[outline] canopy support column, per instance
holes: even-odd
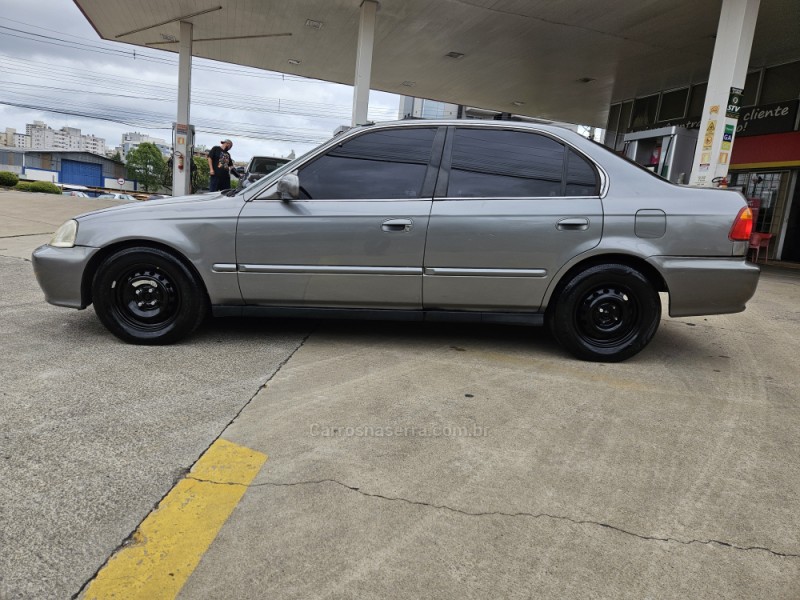
[[[353,126],[365,124],[367,120],[372,62],[376,19],[379,3],[373,0],[364,0],[361,5],[354,87],[352,122]]]
[[[191,193],[191,175],[193,140],[193,128],[189,125],[190,117],[191,76],[192,64],[192,46],[193,26],[191,22],[180,21],[180,28],[177,120],[174,127],[173,136],[173,196],[179,196]]]
[[[700,128],[689,184],[707,187],[717,185],[727,176],[750,55],[759,8],[760,0],[723,0]]]

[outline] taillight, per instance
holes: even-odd
[[[748,207],[743,207],[739,212],[729,233],[729,239],[733,241],[749,241],[753,230],[753,217],[751,209]]]

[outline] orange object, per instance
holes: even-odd
[[[751,209],[748,207],[744,207],[739,211],[729,234],[729,239],[733,241],[746,241],[751,239],[751,237],[753,226],[753,215]]]

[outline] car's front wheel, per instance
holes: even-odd
[[[143,247],[134,247],[120,250],[106,258],[99,267],[93,279],[92,296],[96,314],[102,323],[115,335],[126,342],[138,344],[169,344],[189,335],[199,326],[206,314],[208,305],[206,293],[201,281],[189,268],[170,254],[160,249]]]
[[[643,274],[630,266],[619,264],[604,264],[594,266],[578,273],[563,288],[548,316],[551,331],[564,348],[579,358],[590,361],[617,362],[627,359],[641,351],[652,339],[659,325],[661,314],[661,305],[658,292]]]

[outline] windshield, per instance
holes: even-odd
[[[245,188],[239,188],[234,195],[237,196],[241,195],[245,192],[250,192],[254,190],[260,191],[266,185],[266,181],[273,181],[275,177],[279,177],[285,173],[290,172],[294,169],[295,164],[316,150],[320,146],[318,146],[280,166],[265,177],[251,185]]]
[[[266,174],[270,173],[290,161],[287,159],[264,157],[254,157],[249,173]]]

